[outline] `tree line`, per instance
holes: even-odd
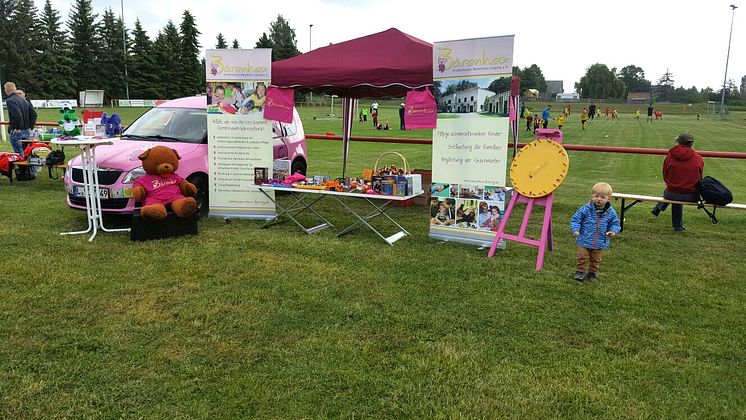
[[[143,28],[139,19],[135,21],[134,29],[129,30],[111,8],[105,9],[101,15],[94,13],[91,0],[75,0],[65,22],[58,11],[53,8],[50,0],[46,1],[40,13],[32,0],[0,0],[0,80],[13,82],[27,93],[28,98],[46,99],[59,98],[76,98],[79,91],[90,89],[104,89],[107,100],[127,98],[127,86],[130,99],[168,99],[198,94],[205,91],[205,68],[202,47],[198,40],[200,34],[194,16],[185,9],[178,26],[170,19],[152,40]],[[299,54],[294,31],[281,15],[270,26],[269,35],[264,33],[255,47],[273,48],[273,60],[287,58]],[[223,35],[219,34],[215,48],[227,48]],[[235,38],[231,47],[241,48]]]
[[[109,7],[100,16],[93,11],[91,0],[75,0],[65,23],[48,0],[40,13],[32,0],[0,0],[0,81],[13,81],[32,98],[76,98],[77,92],[88,89],[104,89],[108,98],[126,98],[128,86],[130,99],[167,99],[198,94],[205,90],[204,58],[198,38],[200,34],[194,16],[185,9],[178,26],[170,19],[152,40],[138,20],[130,31]],[[720,99],[721,90],[675,87],[673,75],[669,70],[654,83],[647,80],[643,69],[632,64],[619,70],[597,63],[588,67],[575,88],[583,99],[625,99],[630,92],[650,92],[655,101],[690,103]],[[295,32],[288,21],[279,15],[270,27],[256,42],[255,48],[272,48],[272,61],[292,57],[299,54]],[[541,69],[536,63],[524,68],[513,67],[512,74],[521,77],[521,90],[531,89],[546,92],[547,84]],[[726,99],[729,103],[746,101],[746,92],[739,92],[736,84],[731,78],[726,85]],[[510,90],[510,78],[501,78],[492,82],[488,89],[498,93]],[[470,88],[469,84],[451,86],[443,93],[437,83],[434,90],[437,97]],[[229,48],[224,34],[218,33],[215,48]],[[230,48],[240,48],[238,40],[234,37]]]
[[[582,98],[595,99],[626,99],[629,93],[639,92],[644,93],[650,93],[653,101],[680,103],[694,103],[712,100],[719,101],[723,91],[722,87],[716,91],[709,87],[698,89],[694,86],[688,89],[682,86],[675,87],[674,75],[668,70],[654,83],[646,79],[644,70],[640,67],[633,65],[628,65],[619,70],[614,67],[610,68],[604,64],[597,63],[588,67],[584,76],[575,84],[575,88]],[[738,87],[733,79],[729,79],[725,87],[725,98],[728,103],[738,103],[746,100],[743,92],[739,92]]]

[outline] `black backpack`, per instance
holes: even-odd
[[[48,170],[49,178],[58,180],[59,176],[52,176],[52,170],[54,165],[61,165],[65,163],[65,153],[61,150],[54,150],[49,153],[46,158],[46,165],[48,166]]]
[[[733,197],[731,191],[715,178],[708,176],[706,176],[701,179],[697,185],[697,190],[700,198],[698,207],[703,209],[709,216],[713,224],[717,223],[715,212],[717,206],[725,206],[733,201]],[[713,205],[713,210],[711,214],[704,205],[709,204]]]
[[[61,150],[54,150],[47,155],[46,160],[46,165],[49,166],[60,165],[65,163],[65,153]]]

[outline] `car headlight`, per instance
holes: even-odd
[[[126,184],[132,183],[137,179],[147,174],[145,171],[142,167],[138,167],[128,172],[122,182]]]

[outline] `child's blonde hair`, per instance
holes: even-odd
[[[603,182],[599,182],[595,184],[594,184],[592,188],[592,193],[602,194],[607,196],[611,196],[612,194],[612,188],[609,183]]]

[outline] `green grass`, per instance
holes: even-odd
[[[542,273],[534,272],[536,250],[512,243],[492,260],[475,247],[427,239],[427,207],[395,208],[391,214],[413,234],[389,248],[365,230],[337,239],[331,229],[308,237],[287,223],[264,230],[254,221],[202,220],[198,237],[132,244],[124,234],[102,234],[91,245],[84,236],[62,237],[57,233],[84,227],[85,215],[66,209],[62,182],[39,177],[36,181],[11,184],[0,178],[0,230],[5,244],[0,285],[0,418],[92,417],[207,418],[293,417],[551,417],[746,418],[746,285],[744,213],[723,210],[714,226],[701,211],[685,208],[686,233],[673,234],[668,212],[654,219],[645,203],[630,210],[623,235],[614,240],[601,265],[601,284],[581,287],[572,282],[575,246],[566,226],[574,210],[589,198],[591,184],[602,180],[611,183],[616,192],[661,194],[661,156],[570,152],[571,174],[556,193],[554,252],[548,253]],[[566,124],[566,143],[667,148],[680,131],[692,131],[697,149],[745,152],[743,116],[725,124],[674,115],[649,124],[624,113],[617,125],[602,119],[581,132],[575,113]],[[429,146],[353,142],[350,151],[350,173],[370,167],[381,152],[394,149],[407,156],[415,168],[430,168]],[[732,188],[737,202],[746,203],[746,165],[738,159],[706,159],[705,170]],[[309,140],[310,173],[335,175],[341,168],[341,143]],[[321,121],[302,111],[307,133],[340,132],[339,122]],[[353,221],[329,202],[321,209],[334,216],[339,228]],[[428,138],[429,130],[402,132],[394,128],[387,136]],[[397,107],[383,107],[381,116],[398,129]],[[354,135],[380,135],[370,127],[355,127]]]

